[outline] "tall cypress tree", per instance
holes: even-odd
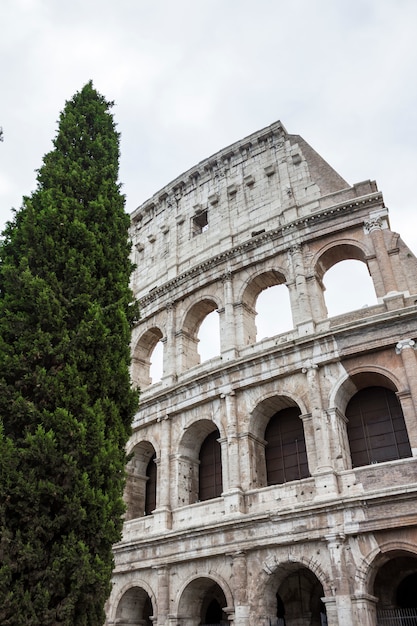
[[[104,605],[110,589],[113,543],[120,539],[124,507],[122,497],[125,475],[125,448],[138,396],[130,387],[130,327],[137,313],[128,284],[132,268],[129,258],[128,220],[118,182],[119,138],[110,109],[112,105],[89,83],[64,106],[52,151],[46,155],[37,177],[37,187],[5,229],[0,255],[0,619],[1,625],[98,625],[104,622]]]

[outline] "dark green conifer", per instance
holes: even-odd
[[[112,546],[120,537],[124,507],[122,497],[125,475],[125,448],[138,396],[130,387],[130,327],[137,311],[128,285],[132,267],[129,259],[128,224],[118,178],[119,141],[109,103],[89,83],[63,108],[53,150],[45,156],[37,178],[37,188],[6,227],[0,253],[0,624],[13,626],[98,625],[104,622],[104,604],[109,592],[113,562]]]

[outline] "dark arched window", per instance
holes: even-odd
[[[201,447],[199,457],[199,500],[203,501],[218,497],[222,494],[222,480],[221,449],[218,440],[220,431],[216,430],[206,437]]]
[[[348,420],[347,429],[351,452],[352,464],[355,467],[386,461],[409,457],[411,456],[411,450],[401,406],[394,392],[383,387],[375,386],[362,389],[352,397],[346,409],[346,416]]]
[[[147,480],[146,484],[145,505],[145,515],[149,515],[156,507],[156,499],[157,477],[157,467],[155,462],[156,454],[154,453],[149,462],[147,466],[146,473]]]
[[[401,608],[416,608],[417,604],[416,594],[417,584],[417,573],[413,573],[408,576],[402,580],[397,589],[396,598],[397,606]]]
[[[265,453],[267,472],[267,485],[279,484],[308,477],[309,475],[303,425],[299,417],[301,411],[296,407],[289,407],[278,412],[270,419],[265,432],[266,446]]]
[[[207,609],[205,617],[205,623],[212,625],[221,623],[222,619],[223,612],[221,607],[219,603],[215,598],[210,603]]]

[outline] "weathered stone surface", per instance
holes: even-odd
[[[126,494],[128,508],[122,541],[115,548],[115,567],[107,624],[156,624],[160,626],[197,626],[209,620],[242,626],[283,624],[284,611],[287,626],[319,625],[325,611],[329,626],[376,626],[376,611],[397,610],[396,590],[403,579],[414,581],[417,571],[417,349],[417,260],[398,235],[390,230],[387,210],[374,181],[348,185],[300,136],[288,134],[279,122],[215,154],[176,179],[133,213],[131,231],[137,268],[132,285],[141,303],[141,318],[132,336],[132,379],[142,388],[140,409],[134,420]],[[346,258],[367,264],[379,304],[328,319],[323,286],[324,272]],[[364,430],[369,457],[379,462],[354,463],[358,444],[347,415],[356,392],[376,387],[399,400],[401,417],[390,418],[393,431],[374,434],[372,417]],[[294,406],[298,411],[305,448],[298,449],[300,478],[272,481],[267,438],[273,416]],[[265,288],[284,283],[289,291],[293,320],[293,330],[256,342],[256,299]],[[221,465],[221,490],[212,497],[201,501],[202,445],[216,431]],[[219,316],[221,354],[200,364],[197,333],[205,316],[216,310]],[[163,379],[152,384],[149,369],[153,350],[160,340],[164,348]],[[397,450],[388,461],[377,456],[396,440]],[[280,436],[284,447],[289,433]]]

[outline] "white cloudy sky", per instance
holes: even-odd
[[[4,141],[0,146],[0,228],[35,185],[35,169],[39,167],[57,129],[56,121],[66,101],[91,78],[99,91],[116,103],[114,113],[121,135],[121,177],[129,213],[170,180],[210,154],[279,119],[290,133],[300,134],[351,183],[369,178],[376,179],[390,210],[392,228],[400,232],[407,243],[417,250],[417,222],[414,196],[417,165],[417,2],[412,0],[154,0],[0,0],[0,58],[1,80],[0,123],[4,131]]]

